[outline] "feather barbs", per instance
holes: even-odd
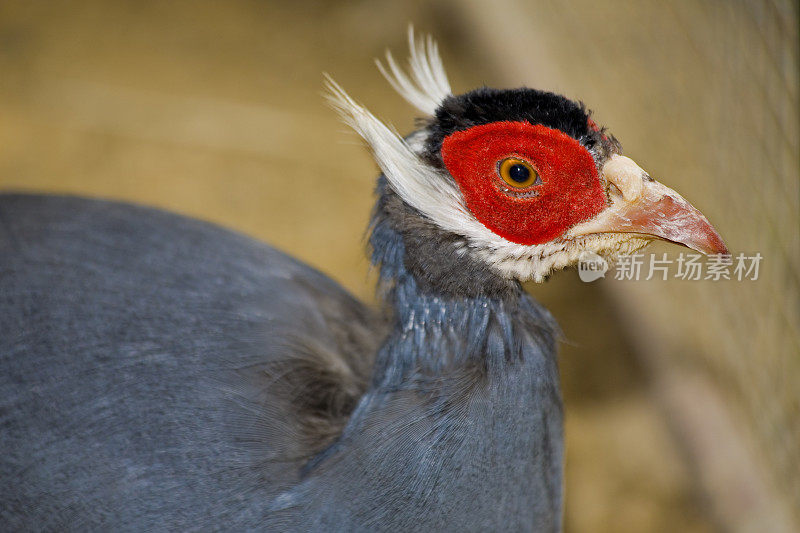
[[[371,147],[374,157],[394,191],[409,205],[444,229],[461,234],[467,226],[476,226],[488,232],[469,212],[464,205],[460,191],[453,181],[422,161],[412,145],[417,141],[413,136],[407,140],[401,138],[397,132],[387,126],[349,96],[333,79],[326,75],[327,100],[339,114],[344,122],[358,133]]]
[[[413,26],[409,25],[408,38],[410,55],[408,59],[410,74],[405,72],[400,68],[389,50],[385,53],[386,67],[380,60],[376,59],[376,64],[379,70],[395,90],[408,102],[426,115],[433,116],[443,100],[451,95],[452,91],[435,40],[429,35],[417,38],[414,32]]]

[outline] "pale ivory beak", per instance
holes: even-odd
[[[728,254],[727,248],[719,235],[703,214],[695,208],[675,191],[652,179],[632,159],[614,154],[602,168],[603,177],[613,185],[612,204],[594,218],[573,227],[564,236],[571,237],[608,233],[633,233],[644,237],[661,239],[686,246],[705,254]]]

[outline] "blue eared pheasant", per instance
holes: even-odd
[[[558,531],[561,525],[563,428],[556,355],[556,327],[550,315],[521,289],[521,280],[543,281],[550,272],[575,264],[588,251],[609,258],[636,251],[653,239],[670,240],[706,253],[725,253],[725,246],[706,218],[675,192],[656,181],[622,153],[618,141],[594,123],[583,106],[558,95],[533,89],[481,89],[453,96],[433,42],[411,40],[410,74],[403,72],[389,55],[381,69],[399,93],[425,116],[418,130],[402,139],[329,80],[329,98],[341,115],[369,144],[381,169],[370,237],[372,261],[379,267],[384,313],[366,308],[327,277],[267,246],[209,224],[138,206],[69,197],[7,194],[0,196],[0,530],[243,531]]]

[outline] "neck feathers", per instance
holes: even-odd
[[[436,228],[424,228],[425,223],[417,213],[400,211],[403,206],[393,205],[400,200],[379,184],[380,199],[373,219],[370,241],[373,263],[380,268],[381,291],[384,299],[394,310],[394,331],[379,353],[376,362],[374,386],[394,386],[415,374],[428,377],[467,372],[474,377],[502,373],[508,365],[523,361],[525,351],[534,345],[537,352],[554,353],[557,326],[548,312],[525,294],[518,282],[503,279],[452,249],[458,245],[437,234]],[[420,250],[408,251],[408,246],[416,247],[424,242],[429,254],[419,255]],[[410,235],[421,230],[423,235]]]

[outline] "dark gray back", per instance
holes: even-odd
[[[211,529],[244,530],[258,527],[267,500],[297,482],[300,465],[334,439],[366,385],[376,347],[384,332],[384,323],[327,277],[264,244],[212,225],[151,209],[117,203],[66,197],[0,195],[0,529],[7,530],[178,530]]]

